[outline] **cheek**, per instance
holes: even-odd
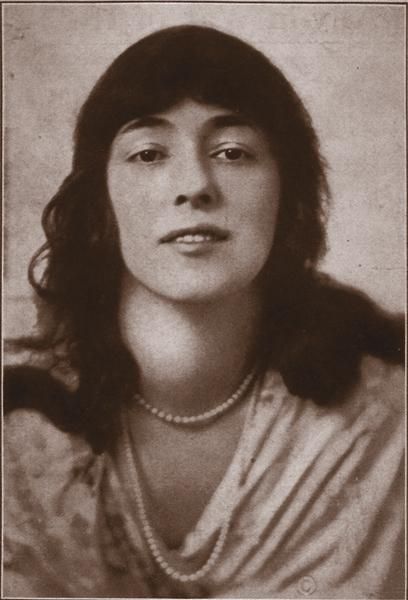
[[[240,209],[237,215],[237,221],[241,224],[240,228],[243,236],[247,239],[247,243],[251,243],[256,245],[258,249],[265,248],[269,251],[272,245],[274,237],[279,209],[280,185],[278,176],[273,171],[271,177],[259,177],[247,178],[240,187],[239,192],[240,201],[239,203]]]
[[[129,239],[135,240],[146,235],[150,229],[154,217],[153,212],[153,204],[151,201],[149,193],[144,190],[125,174],[115,174],[108,176],[108,192],[112,208],[116,218],[122,243]]]

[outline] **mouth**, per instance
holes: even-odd
[[[168,243],[191,244],[191,245],[226,241],[230,237],[230,233],[226,230],[214,225],[204,224],[197,226],[174,230],[170,232],[160,239],[160,243]]]

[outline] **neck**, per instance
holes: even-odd
[[[120,317],[122,336],[126,345],[135,358],[140,370],[140,392],[147,401],[170,412],[198,413],[210,408],[223,401],[234,392],[253,364],[260,312],[260,300],[253,289],[209,303],[187,303],[171,301],[129,281],[123,283]]]

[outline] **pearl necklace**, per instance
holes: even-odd
[[[123,448],[125,461],[128,475],[132,481],[135,493],[136,505],[138,514],[142,527],[143,535],[153,558],[158,566],[169,578],[182,583],[187,583],[196,582],[208,574],[218,561],[222,553],[233,516],[235,494],[237,490],[231,490],[226,516],[212,551],[209,557],[206,561],[199,569],[192,573],[184,573],[172,567],[169,563],[162,555],[155,537],[155,533],[147,515],[141,484],[139,479],[136,461],[131,447],[130,419],[123,410],[122,414]],[[242,451],[245,446],[243,442],[244,435],[246,433],[256,397],[255,393],[247,413],[239,445],[240,459],[244,460],[245,458]],[[237,481],[234,486],[238,486]],[[254,372],[250,373],[253,377]]]
[[[160,551],[151,525],[148,518],[139,479],[132,456],[132,452],[128,435],[126,435],[125,442],[125,455],[129,470],[133,475],[136,504],[142,527],[144,537],[155,562],[164,573],[173,580],[184,583],[196,582],[207,574],[214,566],[218,560],[223,549],[229,528],[232,516],[232,511],[230,508],[229,513],[222,526],[217,540],[209,557],[202,567],[192,573],[182,573],[170,565],[162,555]]]
[[[172,424],[181,425],[192,425],[201,424],[220,416],[226,412],[240,400],[248,389],[256,374],[256,368],[254,368],[245,378],[235,392],[225,401],[214,408],[198,415],[188,416],[183,416],[173,415],[152,405],[145,400],[140,394],[136,393],[135,397],[137,404],[157,418]]]
[[[171,579],[183,583],[193,583],[205,577],[215,565],[222,554],[230,527],[234,510],[234,499],[238,492],[239,482],[236,476],[230,492],[225,517],[216,541],[209,557],[201,567],[192,573],[184,573],[172,567],[162,554],[155,536],[154,530],[148,518],[143,496],[143,492],[138,473],[137,462],[132,450],[130,425],[131,420],[128,412],[122,411],[122,425],[123,439],[122,450],[128,476],[128,481],[131,480],[133,489],[135,493],[136,507],[145,540],[155,562],[161,570]],[[247,413],[241,436],[236,452],[235,460],[244,463],[248,459],[245,439],[254,406],[258,393],[254,391]],[[250,377],[245,386],[245,390],[256,373],[254,369],[245,379],[243,383]],[[129,535],[133,538],[132,530],[129,526]],[[135,548],[139,544],[135,539]],[[241,391],[240,396],[245,392]]]

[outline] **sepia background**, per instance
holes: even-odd
[[[321,266],[323,270],[367,292],[387,310],[400,310],[404,307],[405,251],[405,7],[396,5],[286,4],[210,4],[190,3],[113,4],[11,4],[3,6],[4,128],[5,336],[11,338],[30,333],[35,325],[35,312],[26,275],[28,260],[43,241],[40,220],[42,210],[70,169],[72,146],[72,132],[79,109],[97,78],[119,53],[142,36],[162,27],[185,23],[211,25],[238,36],[258,47],[280,67],[305,102],[321,140],[322,152],[330,166],[329,177],[333,198],[329,224],[329,251]]]

